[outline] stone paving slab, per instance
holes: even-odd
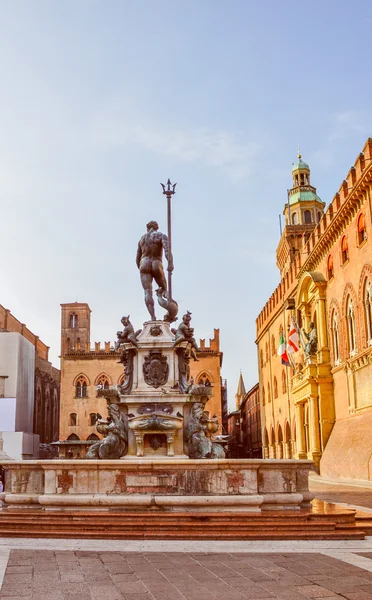
[[[284,547],[281,552],[199,552],[149,551],[141,552],[121,551],[41,549],[11,549],[0,594],[0,599],[17,600],[176,600],[295,600],[316,599],[329,600],[339,598],[350,600],[372,600],[372,552],[360,552],[353,554],[353,561],[363,560],[368,569],[347,562],[348,552],[335,557],[318,552],[286,552]]]
[[[310,477],[309,482],[310,491],[315,494],[316,499],[323,500],[332,503],[345,504],[357,507],[361,509],[372,509],[372,491],[371,487],[364,487],[361,485],[352,485],[352,481],[348,484],[343,482],[325,482],[320,478],[314,477]]]

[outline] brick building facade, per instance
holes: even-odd
[[[371,202],[372,182],[372,139],[369,138],[327,209],[310,184],[310,167],[300,158],[293,168],[293,186],[284,210],[285,226],[277,251],[277,262],[282,279],[256,320],[264,457],[312,458],[324,476],[371,479],[372,453],[372,386],[372,249],[371,244],[372,220]],[[302,348],[306,341],[303,331],[308,332],[310,322],[314,323],[317,333],[317,351],[313,356],[305,357],[303,349],[293,355],[292,367],[283,366],[277,352],[281,333],[286,339],[293,319],[302,334]]]
[[[262,458],[262,444],[261,421],[259,391],[259,385],[258,383],[247,392],[246,392],[242,374],[241,372],[235,397],[236,403],[236,410],[228,415],[229,455],[236,458]]]

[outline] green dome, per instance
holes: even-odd
[[[299,155],[296,163],[293,163],[292,172],[296,171],[294,170],[305,169],[310,171],[310,168],[308,164],[302,160],[301,156]]]
[[[289,201],[291,205],[300,202],[305,201],[303,202],[315,201],[320,202],[318,203],[325,204],[324,203],[321,199],[315,192],[316,191],[298,191],[290,195],[290,199]]]

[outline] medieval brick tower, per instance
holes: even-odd
[[[61,323],[61,354],[63,355],[70,351],[77,350],[85,350],[89,352],[90,348],[90,317],[91,311],[88,304],[75,302],[77,303],[62,304]]]

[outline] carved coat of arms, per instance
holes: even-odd
[[[155,388],[165,385],[168,379],[169,371],[169,367],[166,356],[162,355],[161,351],[156,350],[152,350],[144,359],[143,368],[143,373],[146,384]]]

